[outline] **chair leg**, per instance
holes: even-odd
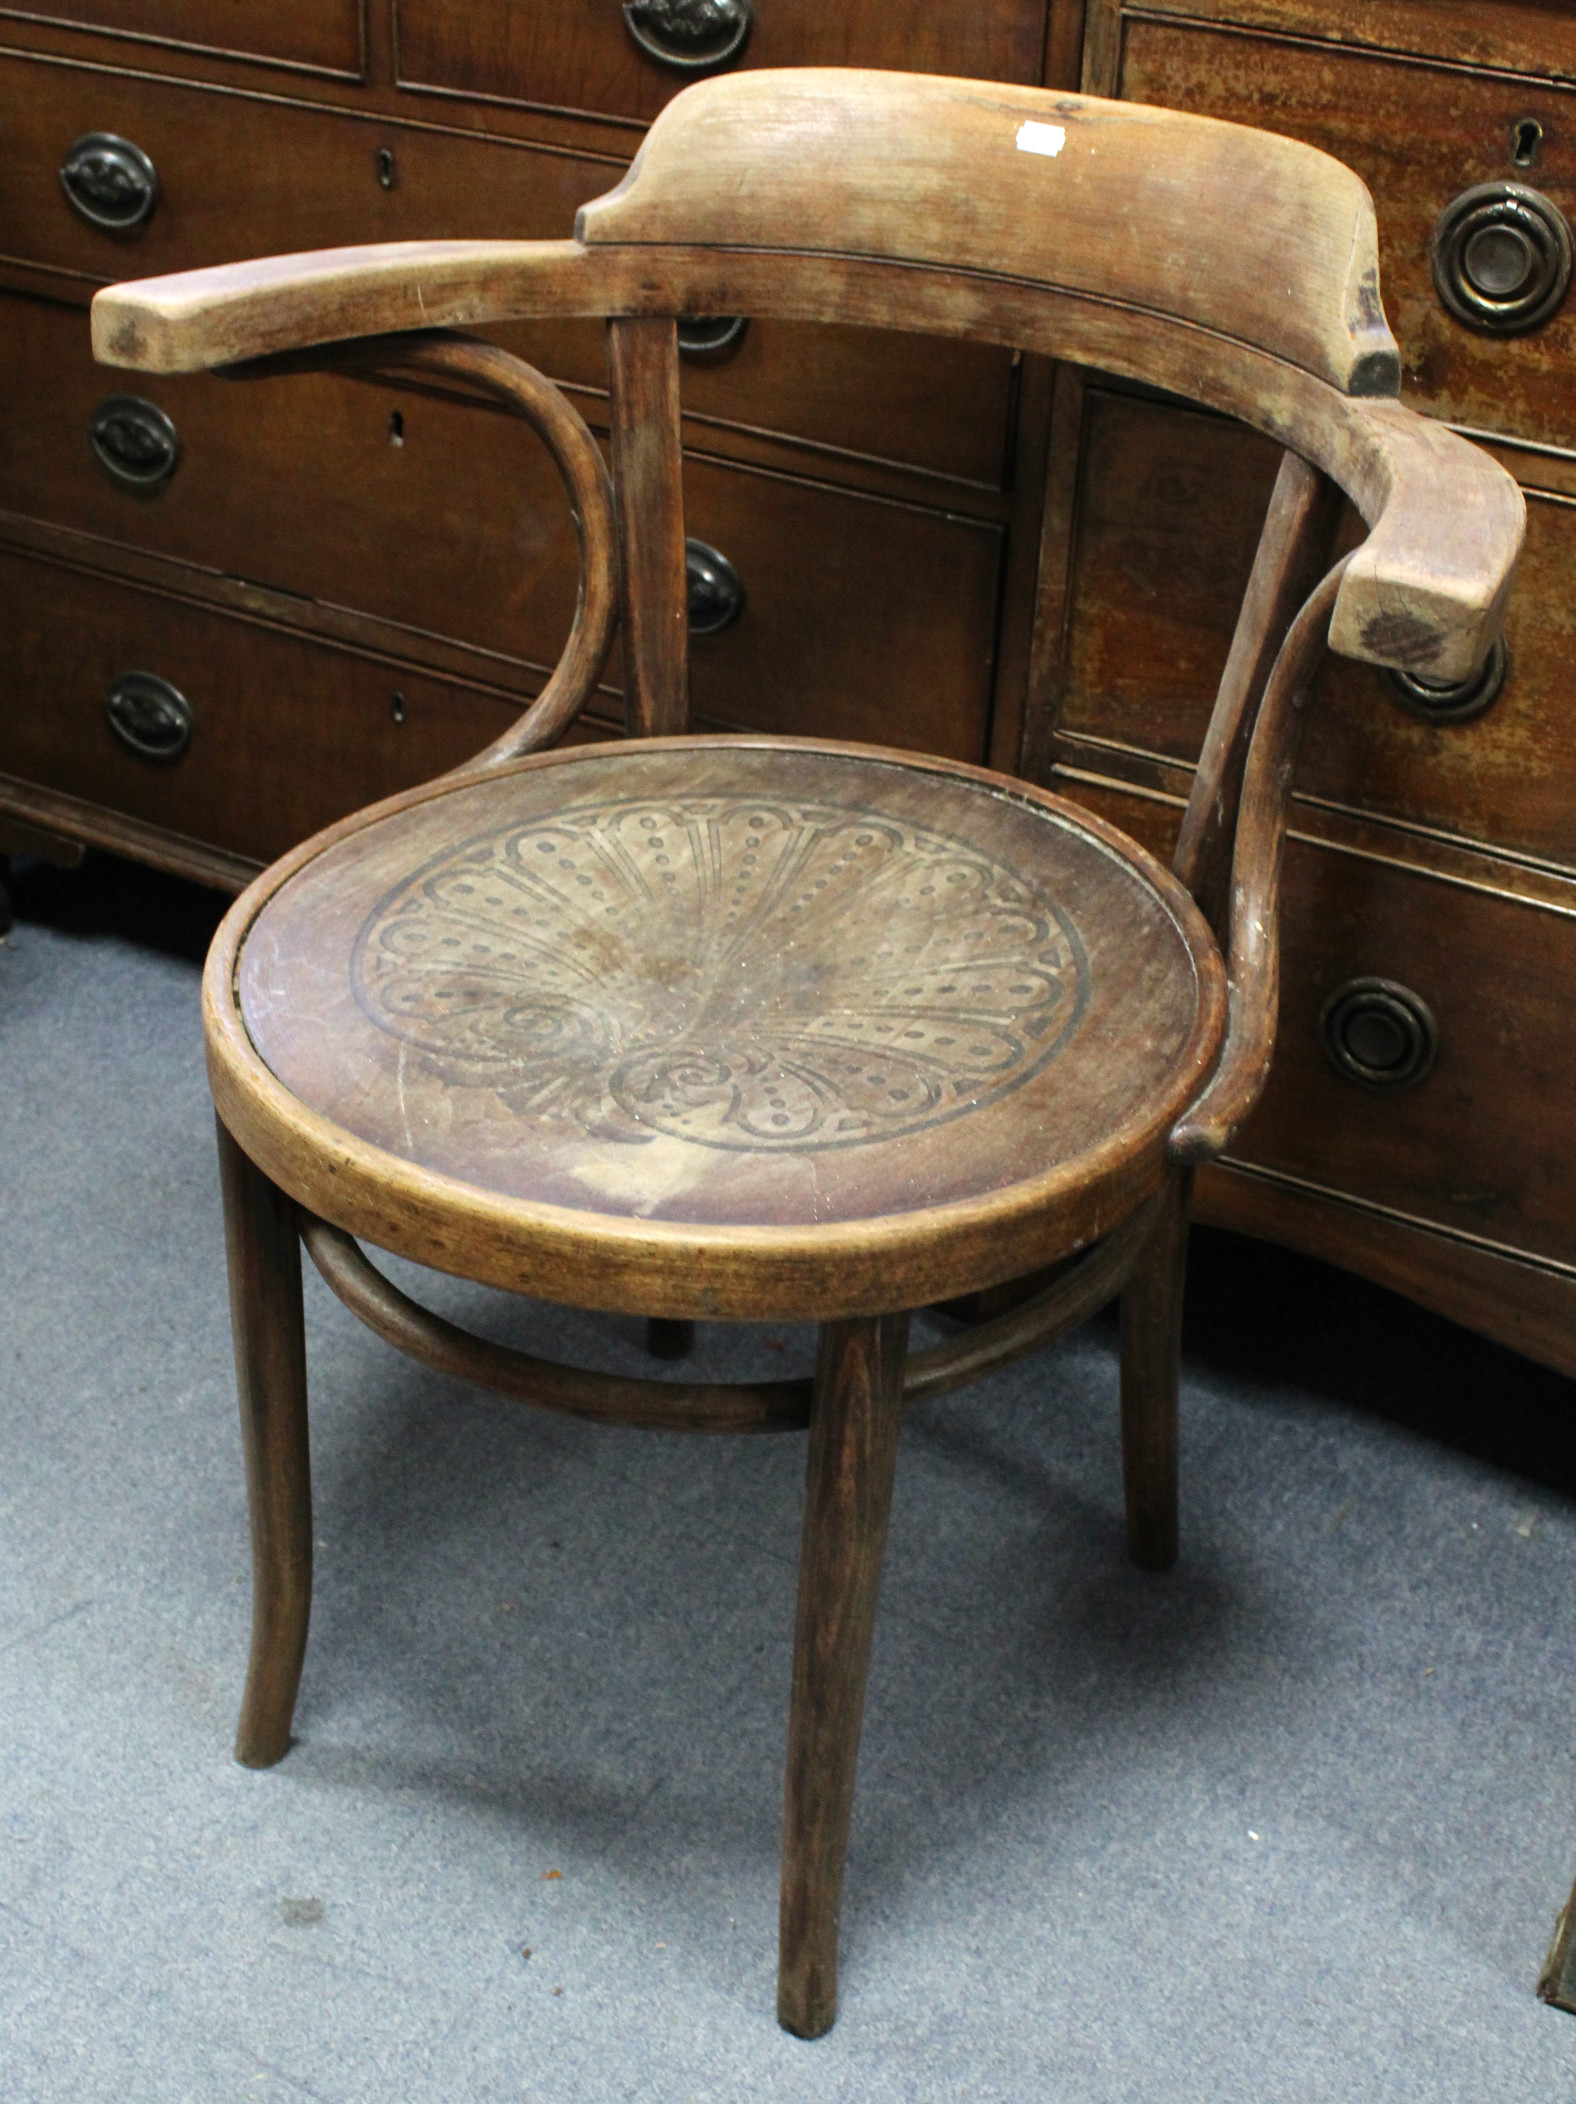
[[[249,1767],[270,1767],[287,1752],[306,1643],[312,1584],[312,1527],[300,1249],[294,1206],[254,1165],[219,1122],[218,1137],[225,1214],[233,1336],[251,1523],[253,1571],[253,1622],[250,1660],[235,1749],[236,1759]]]
[[[908,1314],[830,1322],[821,1327],[808,1449],[787,1766],[782,1865],[778,2014],[782,2027],[807,2039],[825,2034],[835,2019],[838,1923],[866,1682],[897,1453]]]
[[[1157,1571],[1170,1568],[1178,1554],[1178,1394],[1182,1311],[1192,1170],[1175,1173],[1155,1229],[1121,1297],[1121,1389],[1123,1466],[1129,1554],[1140,1567]]]

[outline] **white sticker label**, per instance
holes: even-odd
[[[1062,151],[1066,138],[1065,127],[1034,121],[1026,121],[1020,127],[1016,135],[1017,150],[1053,157]]]

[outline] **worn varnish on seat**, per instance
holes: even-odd
[[[311,1546],[298,1236],[347,1306],[418,1357],[526,1400],[626,1421],[714,1431],[811,1425],[784,1825],[779,2017],[808,2037],[832,2023],[842,1866],[901,1404],[1016,1356],[1123,1290],[1122,1448],[1132,1554],[1157,1569],[1176,1554],[1176,1397],[1181,1275],[1191,1164],[1218,1154],[1264,1087],[1277,1015],[1276,911],[1285,808],[1307,697],[1326,649],[1443,678],[1467,674],[1491,647],[1523,530],[1519,494],[1488,459],[1393,401],[1399,367],[1378,299],[1371,204],[1351,173],[1307,147],[1199,119],[973,81],[806,71],[706,83],[669,106],[621,188],[581,213],[574,241],[414,245],[286,258],[113,289],[94,308],[100,356],[154,370],[356,362],[461,372],[539,429],[569,487],[582,541],[582,605],[564,662],[520,725],[455,774],[341,822],[264,874],[225,920],[204,981],[254,1530],[254,1646],[237,1752],[260,1766],[285,1752],[305,1641]],[[1094,362],[1232,412],[1285,448],[1171,873],[1118,831],[1033,786],[949,761],[854,745],[686,737],[687,660],[675,318],[733,312],[929,331]],[[507,1354],[428,1316],[376,1272],[356,1241],[522,1291],[666,1318],[808,1315],[822,1324],[813,1383],[615,1382]],[[613,501],[585,426],[537,374],[433,327],[592,314],[609,318]],[[1051,1286],[963,1342],[907,1357],[907,1309],[1068,1259]],[[620,574],[629,727],[641,743],[548,752],[593,688],[609,639],[614,569]],[[1342,490],[1371,530],[1330,564]]]

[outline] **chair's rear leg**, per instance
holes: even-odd
[[[1129,1553],[1135,1562],[1146,1569],[1165,1570],[1175,1562],[1178,1549],[1178,1396],[1182,1310],[1192,1171],[1175,1172],[1154,1231],[1127,1283],[1121,1298],[1121,1394],[1123,1467]]]
[[[250,1660],[235,1749],[238,1761],[253,1767],[270,1766],[286,1753],[306,1643],[312,1583],[312,1523],[307,1418],[307,1392],[299,1242],[294,1205],[254,1165],[219,1122],[218,1137],[225,1214],[233,1336],[251,1522],[253,1569],[253,1622]]]
[[[909,1317],[905,1314],[827,1323],[821,1327],[809,1439],[789,1735],[783,1842],[778,2013],[783,2027],[808,2039],[828,2031],[835,2019],[837,1946],[842,1879],[851,1815],[866,1682],[896,1459]]]

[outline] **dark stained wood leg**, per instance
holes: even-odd
[[[783,1840],[778,2015],[783,2028],[809,2039],[826,2033],[835,2019],[838,1924],[866,1683],[896,1459],[909,1317],[905,1314],[827,1323],[821,1327],[808,1451],[789,1735]]]
[[[1129,1554],[1141,1568],[1168,1570],[1178,1554],[1178,1394],[1182,1311],[1192,1170],[1175,1174],[1155,1229],[1123,1292],[1121,1302],[1121,1393],[1123,1465]]]
[[[253,1624],[250,1660],[235,1749],[237,1760],[250,1767],[267,1767],[286,1753],[306,1644],[312,1584],[312,1524],[300,1248],[294,1207],[241,1150],[220,1122],[218,1136],[225,1214],[233,1334],[251,1523],[253,1568]]]
[[[696,1328],[694,1321],[653,1317],[647,1321],[647,1349],[650,1355],[661,1359],[676,1360],[690,1356],[694,1349]]]

